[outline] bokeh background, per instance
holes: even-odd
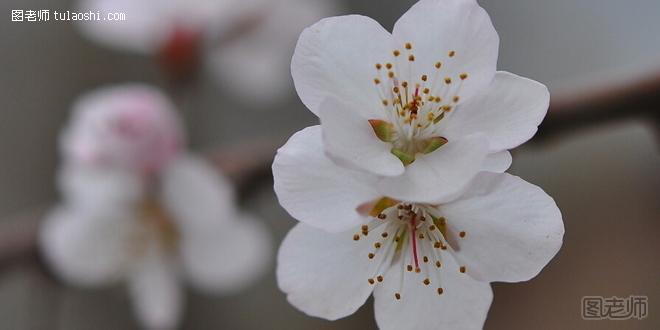
[[[514,151],[513,173],[544,188],[557,202],[563,214],[566,228],[565,244],[559,254],[536,279],[522,284],[494,284],[495,298],[485,329],[660,329],[660,162],[658,126],[652,121],[632,117],[556,134],[551,139],[531,142]],[[0,226],[16,220],[16,215],[45,208],[58,200],[53,178],[58,163],[57,134],[68,117],[71,103],[78,95],[99,86],[132,81],[147,82],[168,89],[168,81],[151,58],[102,47],[82,37],[72,22],[16,23],[10,20],[11,9],[65,9],[74,7],[71,1],[3,0],[0,5]],[[627,83],[660,71],[660,3],[656,0],[481,0],[501,37],[499,67],[548,84],[554,99],[596,91],[613,83]],[[137,329],[125,289],[84,290],[62,286],[33,262],[11,260],[0,265],[0,329]],[[263,107],[250,106],[229,96],[212,77],[202,74],[187,95],[181,112],[187,124],[191,147],[202,152],[261,137],[281,144],[294,132],[317,121],[290,91],[290,97]],[[190,291],[183,329],[375,329],[371,304],[366,304],[357,314],[333,323],[310,318],[291,307],[278,289],[272,271],[255,286],[237,295],[218,298]],[[581,319],[581,296],[615,296],[644,295],[649,297],[649,315],[645,320],[609,321],[586,321]],[[271,181],[265,180],[243,205],[265,219],[277,243],[295,223],[276,203]],[[344,11],[373,17],[389,29],[414,0],[353,0],[343,2]],[[623,106],[620,112],[632,111]]]

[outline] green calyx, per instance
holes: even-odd
[[[401,160],[402,163],[406,166],[414,162],[415,158],[415,156],[411,154],[407,153],[402,150],[395,148],[391,148],[391,153]]]
[[[420,152],[424,154],[428,154],[436,150],[447,143],[448,141],[446,138],[442,137],[432,137],[422,141],[423,146]]]
[[[393,142],[395,138],[396,131],[393,124],[390,123],[383,120],[375,119],[370,119],[369,122],[373,129],[375,134],[381,141],[388,142]]]

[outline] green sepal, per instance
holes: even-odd
[[[373,217],[377,217],[383,211],[393,206],[398,205],[399,201],[386,197],[384,197],[380,199],[374,204],[374,206],[369,213],[369,215]]]
[[[392,155],[393,154],[398,158],[399,158],[404,165],[408,165],[414,162],[415,158],[415,156],[407,153],[399,149],[395,148],[391,149],[391,151]]]
[[[369,122],[373,129],[376,136],[382,141],[386,142],[390,142],[394,141],[396,131],[394,125],[386,121],[377,119],[368,119]]]
[[[432,137],[423,141],[423,147],[420,152],[424,154],[427,154],[432,152],[436,150],[447,143],[448,141],[446,138],[442,137]]]

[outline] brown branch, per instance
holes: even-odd
[[[549,111],[534,140],[543,142],[553,138],[562,137],[569,133],[598,124],[639,118],[658,121],[660,117],[660,73],[656,72],[631,83],[618,83],[591,91],[583,91],[571,94],[560,94],[552,98]]]
[[[245,142],[212,151],[207,153],[207,159],[217,167],[219,172],[226,176],[235,184],[239,201],[243,201],[251,195],[260,185],[271,180],[271,174],[270,165],[276,149],[279,145],[280,139],[264,139]],[[26,262],[36,264],[40,269],[45,270],[39,256],[38,249],[38,238],[39,226],[47,211],[50,206],[41,206],[6,218],[0,221],[0,272],[6,267]]]
[[[649,118],[657,121],[660,117],[660,74],[655,74],[631,84],[615,85],[592,92],[557,96],[552,99],[548,115],[540,128],[534,141],[546,141],[552,138],[562,137],[571,132],[596,124],[631,118]],[[239,200],[245,200],[258,187],[272,180],[270,166],[277,147],[283,143],[283,139],[268,139],[264,138],[221,148],[207,153],[209,160],[218,167],[219,171],[230,178],[235,184],[238,194]],[[0,268],[29,259],[38,263],[37,238],[39,224],[45,213],[46,207],[40,207],[11,217],[0,222]]]

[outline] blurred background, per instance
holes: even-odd
[[[639,104],[634,97],[617,108],[614,115],[607,113],[578,129],[566,129],[561,125],[550,126],[547,138],[539,138],[515,150],[511,172],[539,186],[555,198],[563,214],[566,228],[565,243],[559,254],[538,277],[527,283],[494,284],[495,298],[485,329],[660,329],[660,155],[658,147],[658,101]],[[11,9],[37,9],[68,10],[76,5],[71,1],[4,0],[0,4],[0,101],[0,230],[21,225],[16,219],[28,218],[59,201],[53,179],[58,164],[57,135],[69,116],[70,105],[79,95],[100,86],[133,81],[150,83],[172,92],[172,83],[153,57],[105,47],[83,37],[74,22],[19,23],[10,21]],[[538,80],[551,88],[554,116],[570,122],[572,100],[617,96],[611,88],[644,88],[660,100],[660,83],[637,85],[660,75],[660,3],[656,0],[481,0],[481,5],[488,11],[501,38],[499,68]],[[128,329],[140,327],[134,320],[126,292],[120,288],[85,290],[62,285],[30,258],[10,258],[3,254],[0,266],[0,329]],[[296,130],[316,123],[316,119],[300,102],[292,89],[287,96],[258,106],[240,101],[203,69],[182,95],[174,95],[187,126],[190,145],[196,151],[211,152],[243,142],[266,139],[279,146]],[[375,329],[370,302],[354,315],[333,323],[307,317],[290,306],[278,288],[272,271],[255,286],[235,296],[216,297],[190,291],[182,329]],[[648,318],[641,320],[611,321],[586,321],[581,318],[582,296],[627,297],[631,295],[649,296]],[[262,180],[242,204],[264,219],[278,243],[295,222],[279,207],[272,191],[272,180]],[[390,30],[396,19],[412,5],[413,0],[337,0],[339,10],[326,16],[351,12],[371,16]],[[575,108],[598,113],[598,105]],[[282,83],[289,84],[290,75],[281,76]],[[625,115],[642,111],[652,116]]]

